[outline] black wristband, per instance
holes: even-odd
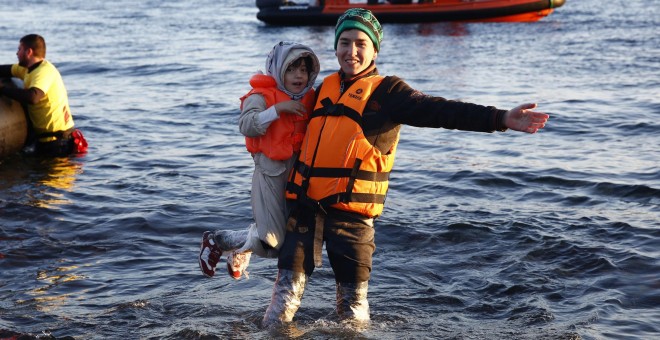
[[[503,110],[499,110],[497,111],[496,122],[496,131],[504,132],[508,129],[506,126],[504,121],[505,115],[507,111]]]

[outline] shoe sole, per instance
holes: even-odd
[[[208,232],[204,232],[202,240],[200,247],[200,253],[198,256],[198,262],[200,270],[204,276],[208,278],[211,278],[215,275],[209,275],[205,272],[204,268],[204,264],[202,259],[201,256],[202,251],[203,253],[204,247],[204,242],[206,239],[207,235],[208,235],[211,233],[207,231]]]

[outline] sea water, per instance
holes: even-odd
[[[91,144],[86,156],[51,160],[15,157],[0,162],[0,334],[51,335],[56,338],[95,339],[129,338],[156,339],[362,338],[367,339],[657,339],[660,329],[660,12],[646,0],[570,0],[548,17],[536,23],[474,23],[386,24],[377,64],[381,74],[397,75],[425,94],[506,108],[533,101],[552,117],[545,129],[533,135],[511,132],[490,134],[404,127],[384,214],[376,223],[376,250],[369,294],[372,323],[367,327],[349,327],[334,318],[335,283],[327,260],[313,273],[294,324],[281,330],[264,330],[260,326],[277,272],[275,260],[253,257],[249,278],[235,281],[222,273],[210,280],[202,276],[196,262],[201,233],[209,229],[243,230],[252,220],[249,199],[253,165],[237,127],[240,97],[249,90],[248,78],[263,67],[267,53],[280,40],[296,40],[310,45],[320,57],[323,77],[337,70],[332,27],[269,27],[258,21],[254,1],[3,0],[0,10],[0,64],[14,63],[19,38],[37,32],[47,40],[47,58],[59,68],[67,87],[76,124]]]

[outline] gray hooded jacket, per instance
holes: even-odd
[[[292,100],[297,100],[301,98],[313,87],[320,70],[320,64],[312,49],[305,45],[293,42],[280,42],[273,47],[268,56],[265,64],[266,70],[266,74],[272,76],[276,81],[278,89],[290,96]],[[279,117],[273,106],[267,109],[265,99],[260,94],[254,94],[246,98],[243,104],[243,109],[239,118],[239,130],[244,136],[253,137],[264,135],[270,123]],[[308,83],[302,93],[294,94],[284,88],[284,75],[289,65],[299,58],[307,56],[311,57],[313,66],[309,76]]]
[[[288,175],[296,156],[286,161],[271,160],[262,153],[255,153],[253,157],[255,168],[252,180],[251,202],[253,215],[255,222],[249,226],[247,241],[240,251],[252,250],[255,255],[266,257],[275,257],[284,240],[286,216],[286,205],[284,197],[284,192]],[[305,45],[289,42],[281,42],[274,46],[268,57],[266,63],[266,73],[276,79],[278,89],[286,93],[294,100],[302,98],[313,86],[320,69],[320,65],[313,51]],[[255,137],[265,134],[268,127],[273,121],[279,118],[273,105],[267,109],[264,97],[259,94],[253,94],[243,100],[243,106],[239,121],[239,129],[242,134],[249,137]],[[297,94],[289,93],[284,87],[283,80],[284,74],[291,63],[301,57],[310,56],[313,62],[307,86],[302,92]],[[266,250],[262,246],[262,242],[275,249]]]

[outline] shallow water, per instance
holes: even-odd
[[[532,100],[552,116],[546,130],[534,135],[508,133],[486,134],[404,127],[385,212],[376,225],[377,248],[369,294],[372,322],[368,328],[345,327],[334,319],[334,281],[327,262],[313,274],[293,327],[270,331],[258,327],[269,300],[276,271],[275,261],[253,257],[249,280],[205,279],[199,272],[196,260],[200,235],[204,230],[245,228],[252,220],[249,200],[252,163],[237,129],[238,98],[248,90],[247,78],[262,67],[269,49],[280,40],[297,40],[311,45],[319,55],[325,75],[335,70],[332,27],[268,27],[257,21],[255,3],[239,1],[25,1],[8,0],[0,8],[0,63],[14,63],[18,39],[29,32],[41,33],[48,42],[48,59],[59,67],[68,89],[74,117],[90,143],[90,153],[80,158],[49,160],[16,157],[0,162],[0,330],[81,339],[126,337],[175,339],[240,338],[334,338],[565,339],[656,338],[660,330],[660,228],[660,138],[660,21],[656,8],[643,1],[570,1],[541,22],[521,24],[460,24],[454,23],[386,25],[378,63],[381,73],[399,75],[415,88],[429,94],[507,108]]]

